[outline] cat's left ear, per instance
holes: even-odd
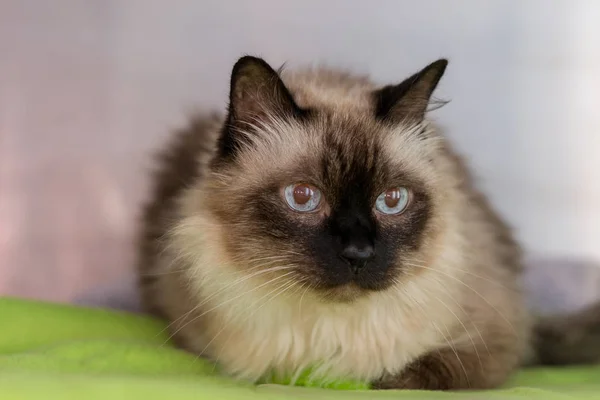
[[[305,111],[296,105],[295,101],[276,71],[260,58],[250,56],[246,56],[239,59],[233,67],[230,86],[229,107],[226,123],[219,142],[219,155],[223,158],[232,158],[249,135],[259,134],[258,129],[271,118],[291,118],[301,116]]]
[[[399,84],[384,87],[374,92],[375,106],[375,113],[378,118],[396,123],[417,123],[423,120],[432,95],[445,71],[448,63],[447,59],[441,59],[432,63]]]

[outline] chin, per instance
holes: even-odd
[[[379,282],[377,284],[370,282],[368,283],[351,281],[350,282],[325,289],[318,289],[317,292],[322,299],[326,302],[333,303],[350,304],[367,297],[375,293],[383,291],[391,287],[393,281]]]
[[[323,290],[319,290],[318,292],[320,296],[325,302],[332,303],[350,304],[367,295],[369,293],[352,282],[347,284]]]

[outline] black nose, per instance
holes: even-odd
[[[373,246],[369,245],[358,246],[351,244],[344,248],[342,252],[340,253],[340,257],[350,264],[354,272],[356,272],[365,266],[368,261],[373,258],[374,254],[374,250]]]

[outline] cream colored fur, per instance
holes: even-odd
[[[153,301],[161,306],[173,321],[172,332],[189,348],[218,362],[229,374],[254,381],[273,373],[295,377],[307,367],[314,367],[314,377],[333,379],[348,378],[369,381],[400,372],[406,365],[424,354],[446,347],[483,349],[492,334],[514,334],[523,349],[528,330],[527,316],[521,305],[521,291],[511,272],[499,265],[498,252],[488,251],[496,246],[495,227],[472,194],[460,188],[465,175],[434,126],[428,124],[426,144],[416,136],[423,126],[404,127],[401,131],[390,131],[384,139],[386,152],[422,178],[434,195],[435,222],[421,254],[407,256],[404,261],[415,268],[401,275],[394,286],[384,291],[372,293],[348,304],[327,302],[300,283],[281,264],[281,270],[265,275],[250,269],[244,272],[244,260],[232,259],[223,245],[228,227],[220,224],[206,207],[213,185],[233,184],[241,189],[276,171],[267,171],[265,166],[273,165],[280,169],[295,162],[294,155],[319,149],[318,126],[314,127],[314,142],[297,140],[297,126],[275,118],[257,127],[263,131],[274,130],[277,134],[260,134],[249,150],[242,153],[241,164],[245,174],[234,178],[212,174],[183,193],[177,209],[178,222],[168,236],[166,249],[150,271],[165,275],[153,289]],[[370,111],[365,91],[375,86],[364,78],[354,79],[328,71],[315,70],[308,73],[283,75],[286,83],[293,90],[300,105],[309,103],[338,110],[341,115],[359,116]]]

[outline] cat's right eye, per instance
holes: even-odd
[[[410,201],[410,191],[404,187],[399,187],[390,189],[380,194],[376,201],[375,208],[381,213],[387,215],[398,215],[405,211]]]
[[[285,199],[290,208],[299,212],[310,212],[317,209],[321,201],[321,193],[318,189],[311,185],[303,183],[293,184],[285,187],[284,192]]]

